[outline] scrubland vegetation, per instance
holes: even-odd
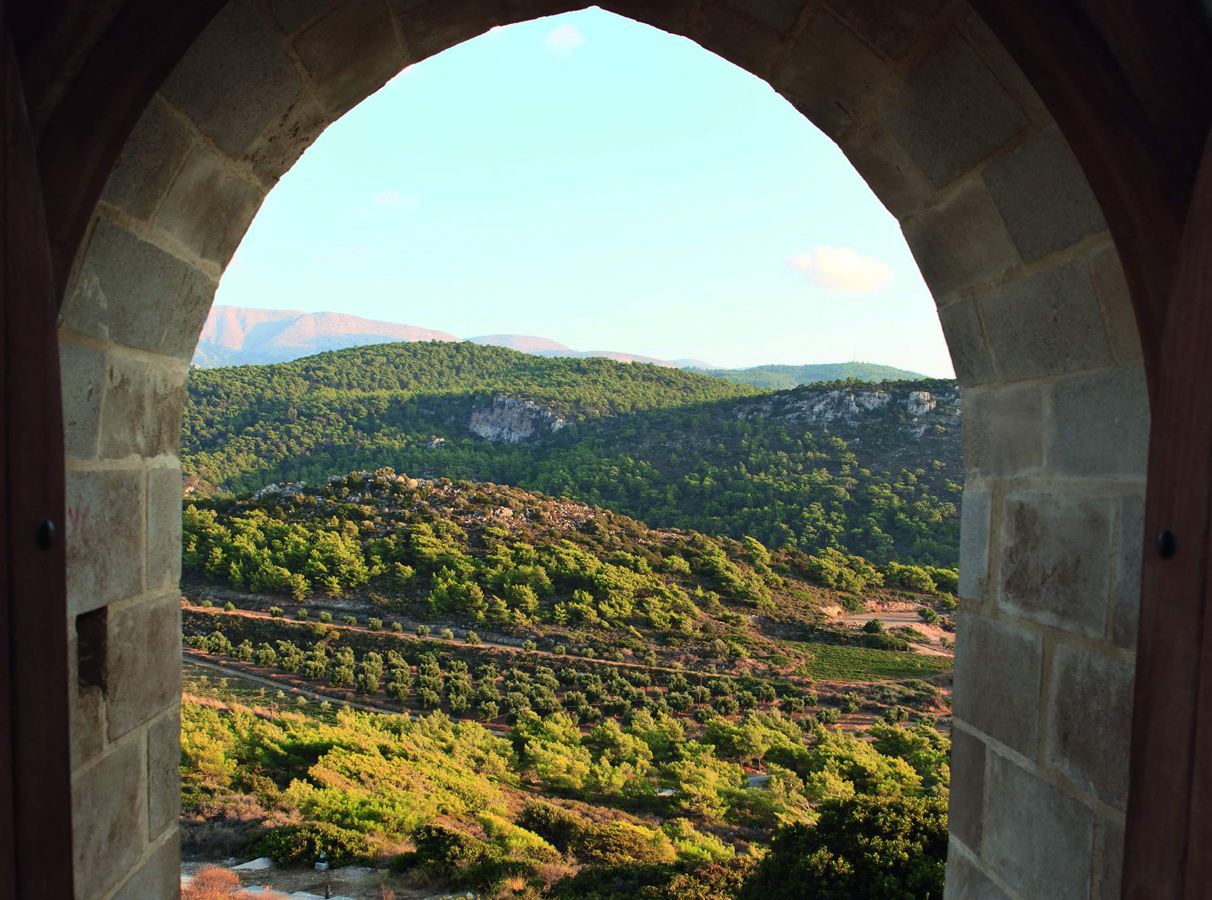
[[[798,723],[777,711],[748,713],[734,720],[715,715],[692,735],[679,719],[645,708],[587,726],[564,712],[521,711],[503,734],[435,711],[417,719],[295,704],[256,704],[247,688],[239,699],[225,683],[191,677],[183,703],[182,768],[187,847],[269,855],[282,864],[310,864],[323,852],[334,864],[386,864],[415,884],[440,883],[502,897],[619,897],[620,884],[635,897],[735,897],[806,862],[802,847],[814,845],[816,868],[862,886],[890,862],[906,866],[895,847],[871,850],[872,837],[915,848],[914,868],[920,897],[941,897],[941,856],[945,847],[946,739],[928,725],[873,724],[863,740],[809,720]],[[762,787],[748,786],[743,773],[760,764],[770,777]],[[770,852],[759,849],[773,835]]]

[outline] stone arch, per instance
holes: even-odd
[[[900,224],[932,292],[964,394],[965,486],[948,896],[1117,897],[1125,805],[1148,417],[1140,344],[1121,267],[1098,205],[1065,139],[1014,62],[965,1],[941,0],[894,6],[863,0],[612,1],[604,8],[688,37],[767,81],[836,142]],[[148,104],[108,182],[77,260],[60,327],[69,510],[68,583],[71,635],[109,635],[102,678],[72,678],[77,896],[169,897],[176,878],[176,759],[180,469],[176,458],[187,365],[221,274],[267,191],[325,127],[409,64],[501,24],[574,9],[567,0],[230,0]],[[139,786],[118,795],[114,783]]]

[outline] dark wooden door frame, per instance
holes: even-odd
[[[1212,139],[1208,140],[1192,200],[1180,252],[1178,272],[1167,310],[1153,393],[1144,555],[1123,889],[1124,900],[1212,897],[1212,710],[1208,707],[1212,698],[1212,568],[1212,320]]]
[[[64,503],[64,456],[56,323],[57,305],[39,175],[18,67],[7,26],[6,9],[0,5],[0,166],[0,447],[0,511],[0,582],[3,592],[0,631],[0,785],[0,895],[30,900],[62,900],[73,896],[65,547],[61,538]]]

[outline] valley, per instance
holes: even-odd
[[[356,900],[448,897],[751,900],[802,854],[778,843],[809,838],[825,815],[859,835],[879,809],[885,838],[919,848],[913,856],[862,864],[905,868],[904,877],[942,886],[960,488],[959,395],[952,381],[836,382],[772,391],[691,371],[601,359],[561,359],[466,343],[412,342],[344,349],[278,365],[194,371],[185,412],[182,607],[184,686],[182,711],[183,848],[189,872],[303,896],[337,886]],[[259,868],[228,874],[203,869],[255,858]],[[321,852],[336,867],[330,876],[306,870]]]
[[[604,870],[653,898],[758,878],[755,850],[780,823],[812,820],[819,804],[855,797],[937,797],[946,781],[950,652],[914,646],[926,636],[905,624],[875,630],[847,620],[865,609],[906,607],[947,634],[953,629],[955,570],[872,562],[832,550],[813,556],[792,548],[649,526],[611,511],[489,483],[416,478],[383,469],[331,477],[321,484],[271,484],[245,498],[193,498],[184,511],[183,629],[186,643],[183,710],[184,850],[190,865],[263,854],[278,866],[248,874],[251,883],[278,888],[300,883],[297,865],[321,847],[334,864],[371,865],[371,888],[419,897],[469,889],[493,896],[522,896],[544,883],[547,897],[595,897]],[[440,776],[426,754],[445,760]]]

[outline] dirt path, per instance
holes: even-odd
[[[925,623],[917,613],[917,605],[907,604],[881,604],[879,609],[838,617],[835,621],[844,624],[860,627],[872,619],[880,619],[889,630],[898,627],[910,627],[930,637],[930,643],[909,642],[913,652],[923,655],[946,657],[953,657],[953,652],[942,648],[941,639],[945,637],[951,638],[948,632],[939,626]]]

